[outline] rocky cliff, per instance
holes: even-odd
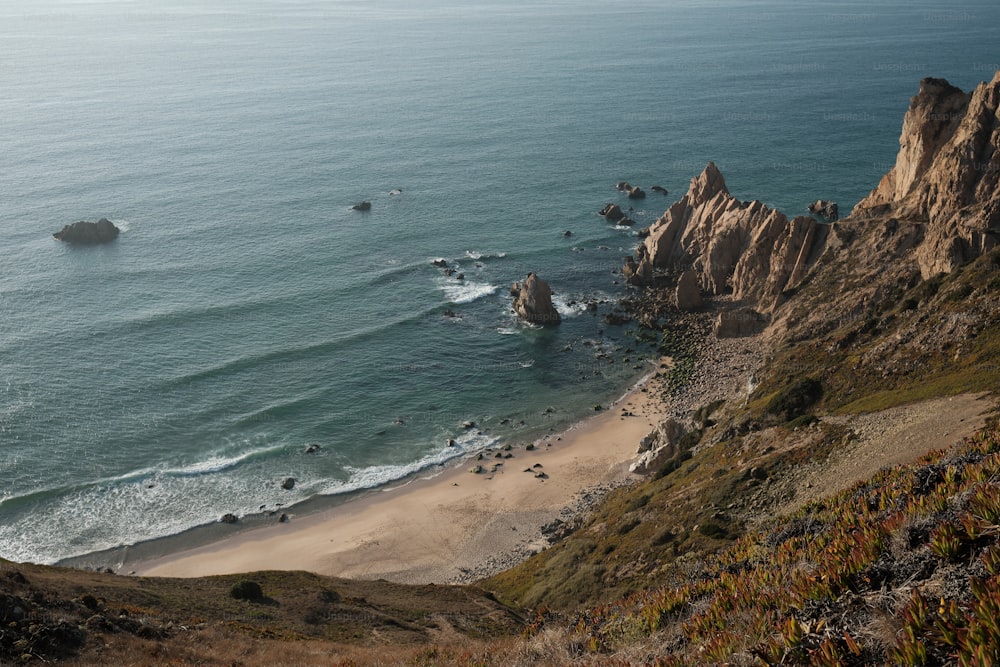
[[[779,211],[771,209],[758,201],[743,202],[730,195],[719,168],[711,161],[701,174],[692,180],[688,192],[650,227],[649,235],[638,249],[636,259],[627,261],[624,272],[631,285],[650,285],[654,270],[695,271],[701,288],[710,295],[731,294],[736,298],[765,311],[774,310],[784,299],[783,293],[800,282],[823,248],[827,229],[812,218],[803,216],[790,220]]]
[[[904,117],[896,163],[871,193],[854,208],[852,218],[890,217],[924,225],[923,239],[917,248],[916,258],[924,278],[950,271],[1000,243],[1000,117],[1000,75],[999,71],[990,82],[981,84],[971,93],[965,93],[942,79],[924,78]]]

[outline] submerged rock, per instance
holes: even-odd
[[[80,221],[64,226],[62,230],[53,234],[54,238],[72,244],[89,245],[107,243],[114,240],[118,237],[120,230],[106,218],[102,218],[97,222]]]
[[[817,200],[807,207],[810,213],[821,216],[828,221],[835,221],[839,219],[839,208],[836,202],[825,200]]]

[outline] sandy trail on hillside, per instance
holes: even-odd
[[[824,416],[823,421],[848,426],[854,434],[843,447],[833,454],[826,462],[803,469],[796,477],[794,498],[777,509],[776,515],[791,513],[811,501],[833,495],[872,475],[882,468],[911,463],[931,450],[946,448],[972,435],[984,426],[986,417],[996,406],[996,399],[989,394],[981,393],[933,399],[872,413],[844,416]]]

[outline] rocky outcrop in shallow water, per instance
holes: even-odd
[[[79,221],[71,224],[65,225],[62,230],[53,234],[55,239],[69,243],[80,245],[93,245],[111,242],[117,238],[120,230],[106,218],[102,218],[97,222]]]
[[[515,283],[510,290],[513,298],[513,310],[524,320],[538,324],[558,324],[562,321],[560,315],[552,303],[552,292],[549,285],[533,273],[529,273],[524,283]]]
[[[924,78],[904,117],[896,163],[872,192],[855,207],[851,217],[892,217],[904,221],[924,224],[924,237],[917,249],[916,258],[924,278],[947,272],[1000,244],[1000,71],[990,81],[982,83],[971,93],[964,92],[943,79]]]

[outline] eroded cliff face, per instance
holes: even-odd
[[[691,181],[688,192],[651,226],[649,235],[638,249],[636,261],[627,263],[624,272],[631,283],[637,285],[650,284],[653,269],[696,272],[701,289],[712,295],[731,293],[735,298],[764,311],[771,311],[783,301],[783,293],[803,280],[809,266],[821,252],[826,235],[826,228],[810,217],[798,217],[790,220],[779,211],[770,209],[759,201],[741,202],[729,193],[722,174],[711,161],[702,173]]]
[[[889,217],[925,224],[924,237],[915,254],[923,278],[950,271],[1000,243],[1000,111],[1000,75],[999,71],[990,82],[981,84],[969,95],[942,79],[924,78],[904,117],[896,163],[869,195],[856,206],[852,214],[855,218]]]

